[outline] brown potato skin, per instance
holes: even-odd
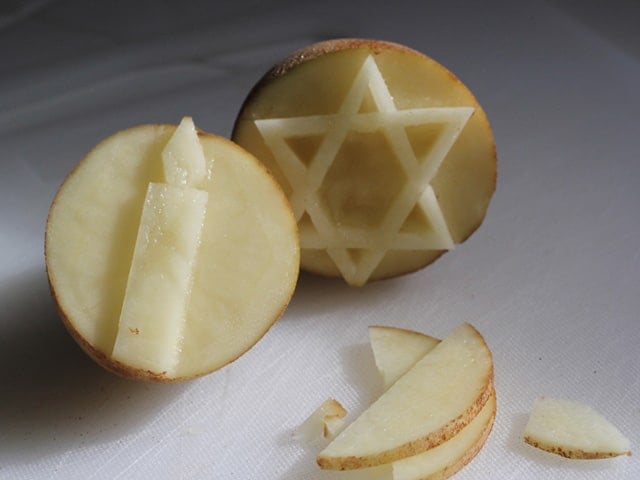
[[[246,111],[254,100],[262,91],[270,83],[284,76],[300,65],[313,60],[326,54],[355,49],[367,49],[374,54],[386,51],[402,52],[432,61],[428,56],[410,47],[397,43],[383,40],[360,38],[338,38],[320,42],[306,46],[294,52],[275,65],[264,74],[254,86],[245,99],[240,109],[233,126],[231,138],[236,141],[238,137],[240,122],[245,119]],[[415,255],[423,258],[410,267],[393,270],[381,274],[374,271],[367,283],[374,281],[392,278],[419,271],[434,262],[447,252],[446,250],[433,250],[418,252]],[[457,244],[463,243],[478,229],[485,219],[491,199],[496,190],[497,180],[497,168],[494,168],[486,201],[486,205],[482,206],[482,213],[473,224],[466,225],[464,231],[452,233]],[[335,277],[341,277],[340,272],[332,265],[317,259],[306,260],[303,253],[302,269],[313,274],[330,278]],[[483,115],[486,137],[493,139],[493,134],[491,126],[481,106],[475,97],[471,94],[476,111],[475,115]],[[461,80],[449,70],[441,65],[452,82],[466,88]],[[497,164],[497,153],[495,144],[492,140],[492,156],[494,164]]]
[[[632,455],[630,451],[623,453],[593,452],[586,451],[579,449],[566,449],[559,446],[554,446],[539,442],[531,437],[529,436],[524,436],[524,442],[534,447],[547,452],[561,456],[565,458],[581,460],[590,460],[611,458],[623,455],[630,456]]]

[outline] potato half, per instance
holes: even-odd
[[[446,68],[418,51],[391,42],[357,39],[338,39],[311,45],[294,53],[267,72],[248,95],[237,117],[232,138],[267,165],[290,199],[299,226],[301,241],[301,267],[308,271],[328,276],[341,276],[351,285],[362,285],[369,281],[400,275],[420,269],[468,238],[483,221],[496,185],[496,152],[492,132],[485,112],[468,88]]]
[[[179,380],[209,373],[233,361],[254,345],[286,308],[295,287],[299,269],[299,248],[296,224],[285,195],[264,167],[249,153],[225,138],[184,128],[185,137],[176,136],[170,147],[166,147],[177,130],[174,125],[144,125],[119,132],[98,144],[68,176],[53,199],[46,227],[45,251],[47,271],[52,292],[66,327],[83,349],[103,367],[129,378],[159,381]],[[190,169],[192,180],[181,174]]]

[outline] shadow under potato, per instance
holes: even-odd
[[[137,429],[185,389],[184,384],[160,385],[139,383],[120,378],[104,370],[87,357],[72,339],[63,326],[50,295],[45,271],[39,269],[24,274],[0,290],[0,305],[4,314],[0,324],[0,446],[0,464],[7,466],[16,462],[23,463],[86,445],[113,441]]]
[[[360,309],[365,306],[388,304],[388,298],[402,293],[406,282],[411,278],[412,274],[382,280],[372,281],[361,287],[350,286],[341,278],[323,276],[301,271],[297,284],[296,290],[283,318],[287,321],[299,317],[300,313],[310,312],[319,313],[326,313],[337,312],[344,315],[346,311]],[[429,285],[425,285],[426,290]]]

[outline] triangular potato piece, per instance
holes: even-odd
[[[534,403],[529,420],[525,428],[524,437],[525,442],[535,447],[564,457],[576,459],[596,459],[612,457],[623,455],[631,455],[629,441],[620,431],[598,412],[588,405],[570,400],[545,397],[539,397]]]
[[[493,370],[491,353],[479,332],[469,324],[463,324],[453,332],[401,377],[372,405],[328,445],[317,457],[317,462],[322,468],[340,470],[363,468],[384,464],[412,456],[438,446],[455,435],[473,420],[491,396],[493,391]]]
[[[386,326],[369,326],[370,343],[374,356],[375,363],[383,381],[383,389],[387,389],[427,353],[440,343],[440,340],[423,333],[396,327]]]

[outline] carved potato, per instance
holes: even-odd
[[[272,68],[257,84],[248,96],[237,117],[232,138],[267,165],[289,197],[300,231],[302,268],[322,275],[343,277],[348,284],[360,286],[369,281],[403,274],[422,268],[470,236],[483,221],[496,184],[496,152],[490,125],[483,110],[467,87],[443,66],[419,52],[397,44],[373,40],[341,39],[314,44],[294,53]]]
[[[286,198],[274,180],[253,156],[227,139],[197,131],[188,117],[177,127],[169,125],[146,125],[121,131],[101,142],[83,159],[62,184],[52,204],[46,227],[45,255],[51,290],[67,328],[85,351],[106,368],[127,377],[159,381],[179,380],[211,372],[234,360],[256,343],[284,310],[294,290],[299,270],[299,248],[296,224]]]

